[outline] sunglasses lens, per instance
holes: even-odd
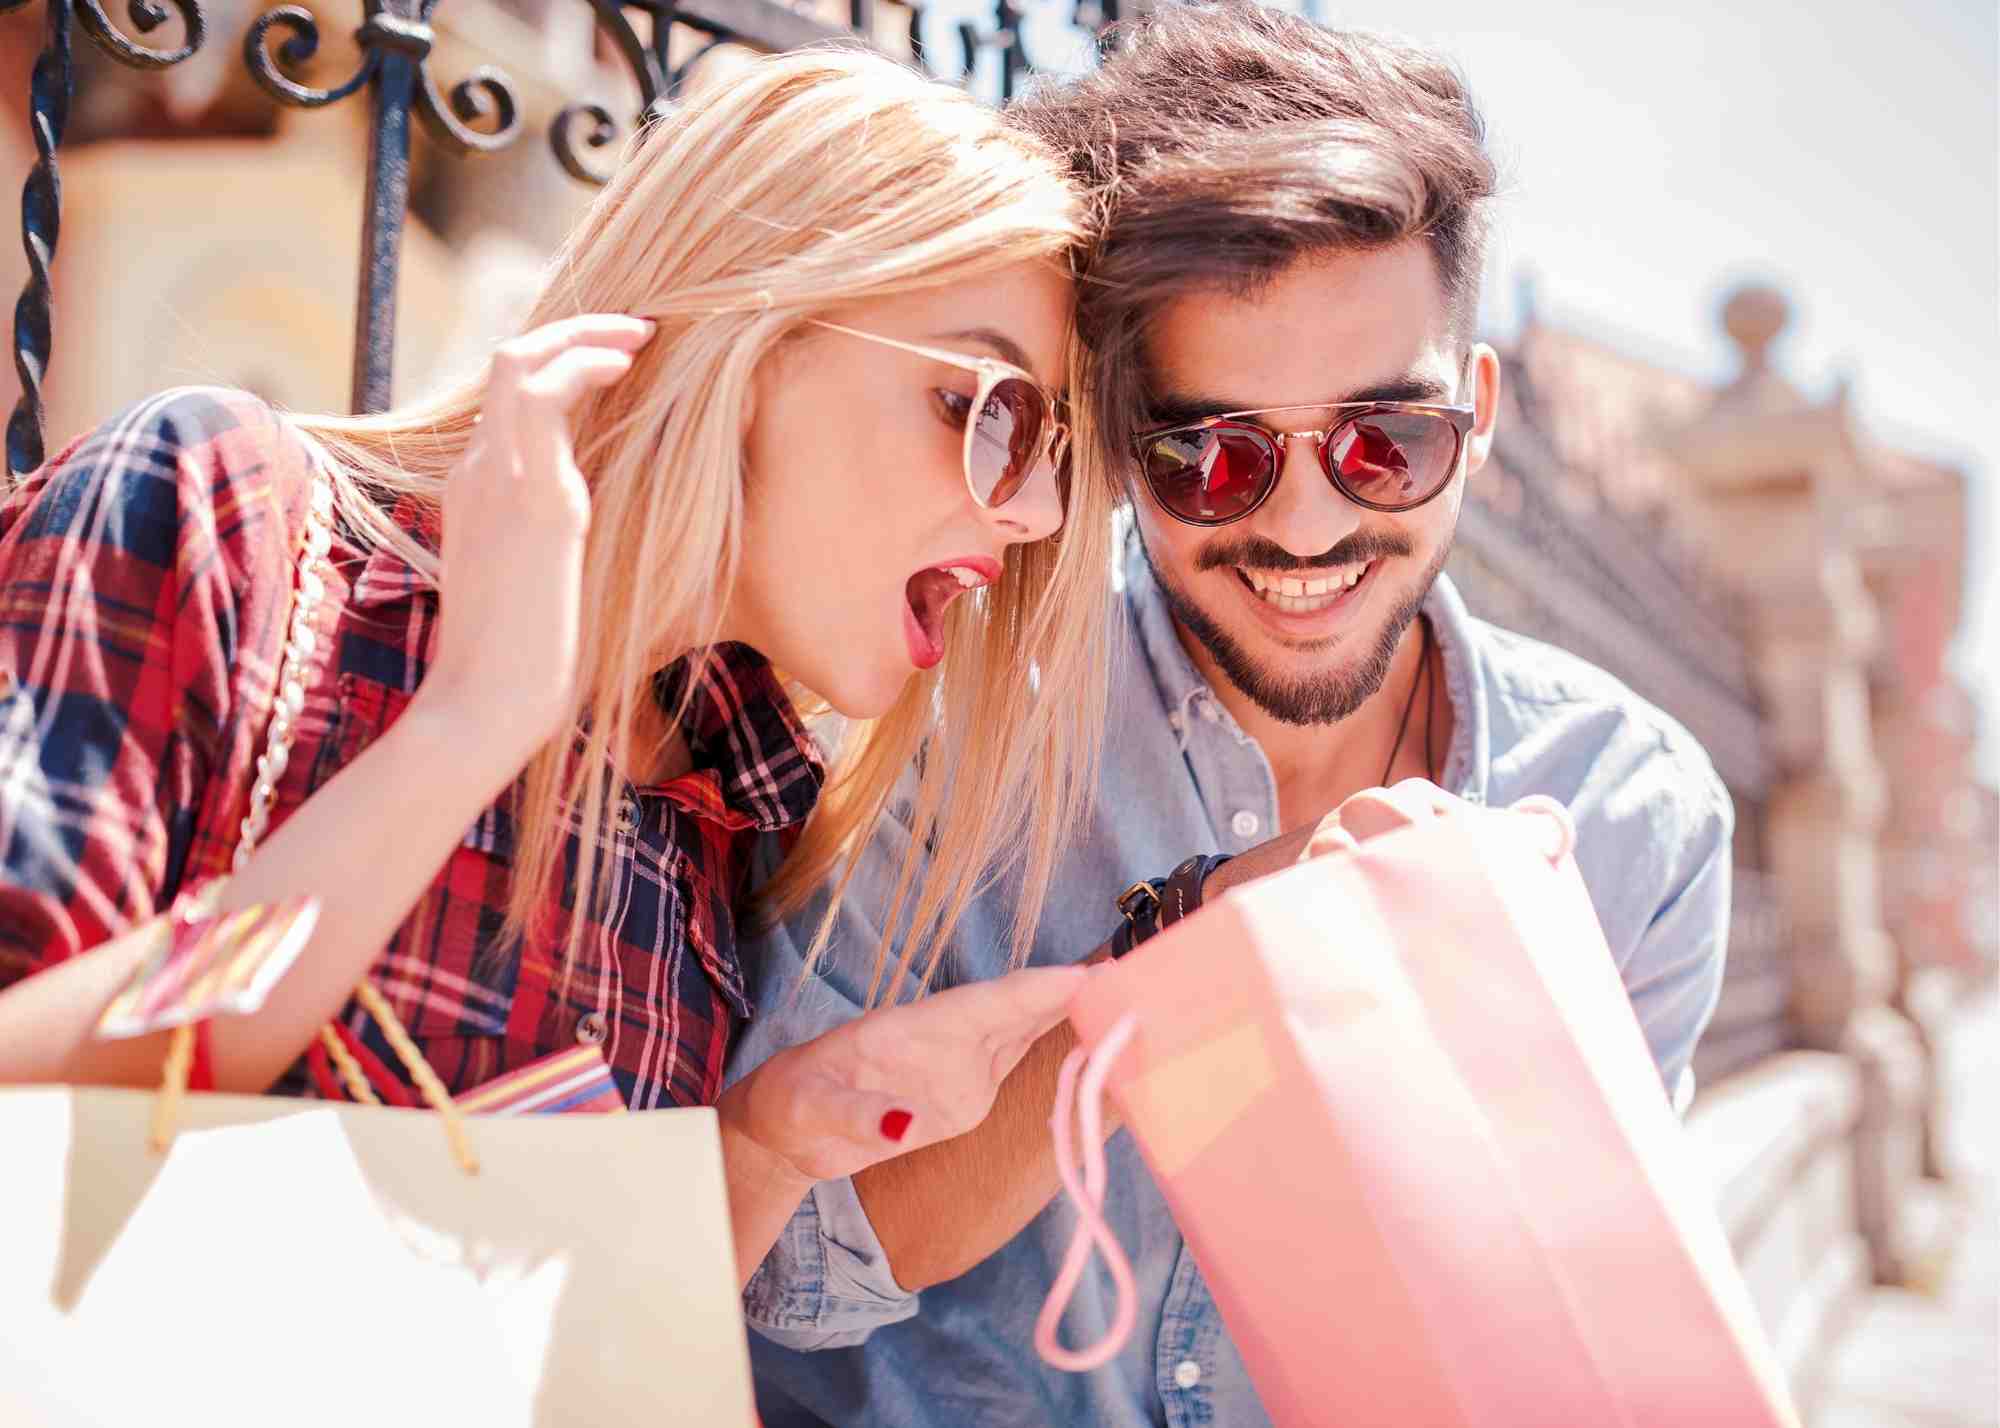
[[[1042,459],[1050,412],[1045,394],[1031,382],[1009,376],[993,384],[973,420],[967,454],[967,473],[977,500],[987,508],[1003,505],[1020,491]]]
[[[1267,447],[1246,433],[1225,428],[1188,428],[1147,437],[1140,452],[1144,476],[1156,500],[1173,516],[1198,524],[1221,524],[1238,518],[1255,506],[1266,490],[1275,471]]]
[[[1366,504],[1394,509],[1412,507],[1432,498],[1453,475],[1458,444],[1457,432],[1448,419],[1425,413],[1374,412],[1344,425],[1334,433],[1325,454],[1326,466],[1338,485],[1351,497]]]

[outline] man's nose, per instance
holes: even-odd
[[[1318,437],[1308,433],[1280,437],[1283,460],[1278,486],[1252,518],[1259,532],[1292,554],[1306,559],[1326,552],[1358,529],[1364,514],[1361,508],[1348,501],[1327,477],[1317,452]]]

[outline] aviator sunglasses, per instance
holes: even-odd
[[[1209,528],[1247,518],[1271,496],[1282,474],[1286,442],[1297,437],[1312,438],[1326,477],[1350,502],[1376,512],[1400,513],[1422,506],[1442,492],[1455,474],[1465,438],[1475,423],[1474,406],[1381,401],[1305,404],[1220,413],[1195,422],[1150,430],[1136,438],[1133,450],[1147,485],[1162,510],[1182,523]],[[1241,419],[1300,409],[1333,412],[1333,424],[1328,429],[1275,432]]]
[[[1042,469],[1052,472],[1063,507],[1067,507],[1069,464],[1069,428],[1059,417],[1059,403],[1023,370],[995,359],[974,357],[890,338],[812,318],[812,325],[913,354],[976,374],[980,380],[967,410],[962,449],[964,473],[969,491],[980,508],[992,509],[1005,505]]]

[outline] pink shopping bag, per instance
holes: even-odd
[[[1058,1158],[1080,1215],[1079,1236],[1043,1314],[1037,1343],[1050,1363],[1081,1371],[1106,1361],[1131,1331],[1130,1272],[1099,1214],[1105,1182],[1096,1097],[1107,1086],[1169,1202],[1268,1410],[1277,1423],[1522,1428],[1532,1425],[1741,1428],[1796,1424],[1782,1380],[1674,1116],[1569,852],[1570,823],[1551,801],[1510,811],[1463,808],[1235,890],[1091,979],[1070,1012],[1083,1044],[1065,1067],[1055,1122]],[[1120,1310],[1107,1340],[1081,1353],[1060,1347],[1057,1323],[1094,1240],[1118,1281]],[[1084,1169],[1078,1176],[1069,1125],[1080,1078]]]

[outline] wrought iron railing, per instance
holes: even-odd
[[[356,38],[363,56],[354,74],[333,87],[311,87],[297,76],[319,50],[320,26],[310,10],[290,3],[265,12],[250,25],[241,46],[250,75],[279,103],[302,108],[324,108],[365,92],[371,112],[353,362],[352,405],[356,412],[384,411],[390,404],[400,244],[408,214],[411,122],[414,113],[437,143],[460,155],[493,152],[519,138],[521,106],[507,75],[481,66],[444,91],[429,69],[436,0],[368,0]],[[16,479],[44,461],[44,385],[54,343],[51,274],[62,216],[58,152],[66,125],[74,77],[71,50],[72,21],[108,56],[133,68],[163,70],[192,56],[209,38],[200,0],[127,0],[132,29],[147,37],[177,14],[183,31],[178,47],[157,49],[135,41],[113,23],[98,0],[45,0],[45,40],[31,80],[30,124],[37,157],[22,192],[22,230],[29,272],[15,308],[14,345],[21,395],[7,425],[7,461]],[[656,103],[670,102],[695,65],[719,44],[776,52],[839,39],[862,43],[876,33],[876,0],[848,0],[846,24],[837,25],[770,0],[583,0],[636,81],[641,101],[634,124]],[[1091,50],[1116,13],[1116,0],[1087,5],[1068,0],[940,0],[928,7],[909,6],[911,59],[943,77],[961,76],[995,101],[1011,96],[1030,67],[1074,64],[1075,55],[1056,53],[1060,38],[1082,36]],[[556,161],[580,182],[603,183],[623,127],[604,103],[580,99],[557,113],[548,132]],[[677,34],[691,32],[698,42],[678,63],[669,58]],[[0,14],[24,6],[29,0],[0,0]]]

